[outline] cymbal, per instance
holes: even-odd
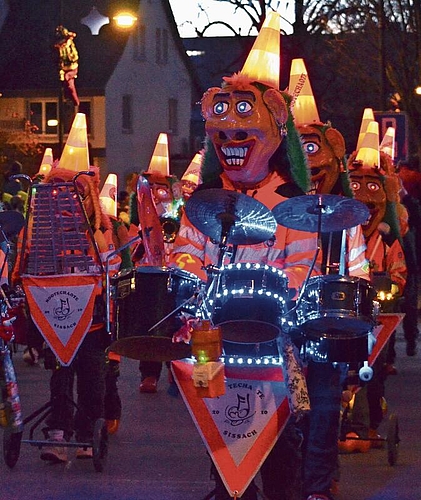
[[[277,226],[275,218],[269,209],[263,204],[249,196],[235,191],[214,188],[195,192],[187,202],[185,206],[186,215],[195,227],[204,234],[215,241],[221,242],[224,235],[227,234],[227,242],[236,245],[250,245],[260,243],[269,239],[274,235]]]
[[[343,196],[324,194],[318,195],[307,195],[295,197],[289,199],[276,205],[272,210],[275,218],[278,223],[288,228],[312,232],[317,232],[318,228],[319,214],[321,214],[321,232],[326,232],[339,231],[350,228],[363,223],[369,218],[369,210],[365,204],[357,200]]]
[[[0,228],[5,234],[8,237],[18,234],[22,228],[24,224],[25,220],[23,215],[19,212],[12,210],[8,210],[6,211],[0,212]],[[0,241],[5,240],[2,234],[0,230]]]
[[[172,338],[159,336],[138,336],[136,337],[130,337],[119,339],[112,343],[108,350],[125,357],[141,361],[149,361],[164,362],[191,357],[191,346],[182,342],[172,342]]]

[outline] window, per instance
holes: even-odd
[[[51,136],[58,136],[59,132],[59,124],[58,101],[44,100],[38,100],[28,102],[28,119],[31,124],[37,127],[36,133],[40,135]],[[75,110],[74,106],[63,103],[63,130],[66,135],[69,132],[75,115]],[[91,101],[81,101],[78,110],[78,112],[86,114],[87,126],[87,131],[89,135],[91,132]]]
[[[128,94],[122,96],[122,132],[128,134],[133,133],[133,112],[132,99],[132,95],[126,95]]]
[[[32,125],[35,125],[38,129],[34,132],[41,135],[58,135],[58,101],[37,101],[29,103],[29,115],[28,119]]]
[[[159,64],[161,61],[161,30],[162,29],[158,28],[156,30],[156,62]]]
[[[165,28],[162,32],[162,63],[167,64],[168,62],[168,49],[169,45],[168,38],[168,32]]]
[[[168,32],[166,29],[156,28],[156,38],[155,42],[156,46],[156,52],[155,57],[156,63],[161,64],[168,64],[168,55],[169,45]]]
[[[178,132],[178,100],[176,99],[170,98],[168,102],[169,118],[169,133],[176,135]]]
[[[146,26],[142,24],[137,24],[137,28],[134,32],[133,41],[134,39],[134,47],[133,58],[136,60],[146,60]]]

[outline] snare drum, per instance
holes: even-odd
[[[178,330],[180,326],[177,313],[171,315],[174,310],[194,295],[199,285],[199,279],[194,274],[175,268],[145,266],[119,272],[111,281],[115,306],[115,326],[114,331],[116,339],[119,340],[131,337],[156,335],[157,336],[172,337],[173,333]],[[168,315],[170,316],[158,326],[149,332],[150,328]],[[185,310],[192,310],[193,306],[186,304]]]
[[[288,292],[288,279],[282,270],[266,265],[246,263],[237,263],[222,267],[216,291],[212,317],[213,324],[221,326],[223,340],[240,343],[259,343],[273,340],[279,335],[282,315],[285,311]]]
[[[330,338],[328,337],[345,339],[366,336],[368,331],[372,329],[375,323],[378,312],[378,304],[376,300],[376,292],[369,282],[361,278],[337,275],[328,275],[324,276],[316,276],[309,279],[302,298],[297,308],[297,323],[302,326],[305,333],[310,336]]]

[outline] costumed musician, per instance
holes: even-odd
[[[407,270],[404,252],[402,246],[402,235],[403,221],[407,218],[406,209],[399,203],[399,182],[389,155],[379,151],[379,140],[378,123],[370,120],[363,138],[361,147],[350,156],[348,164],[351,186],[356,199],[366,204],[370,212],[370,219],[362,226],[367,246],[367,255],[369,259],[371,279],[381,300],[380,292],[384,292],[392,298],[394,304],[404,292]],[[364,439],[377,439],[379,435],[377,430],[383,418],[384,410],[385,381],[388,374],[388,365],[387,360],[389,345],[385,346],[373,366],[374,374],[368,384],[356,393],[352,413],[351,421],[357,435]],[[370,446],[375,447],[375,440]]]
[[[303,195],[308,189],[308,173],[305,159],[298,135],[293,123],[289,107],[291,97],[287,93],[279,91],[279,70],[271,72],[264,57],[271,57],[265,52],[257,65],[247,60],[242,71],[230,77],[225,77],[221,88],[210,88],[204,95],[201,102],[203,116],[205,120],[206,142],[202,171],[203,183],[196,192],[213,188],[242,193],[262,203],[270,210],[281,202],[295,195]],[[238,245],[235,251],[235,263],[266,264],[283,270],[288,278],[293,297],[307,276],[317,250],[317,239],[314,234],[291,229],[278,225],[273,237],[261,243],[249,245]],[[273,450],[261,467],[264,493],[270,495],[275,493],[279,499],[301,500],[299,459],[301,439],[294,424],[288,423]],[[184,213],[171,257],[172,262],[180,268],[192,272],[206,282],[208,269],[218,264],[220,249],[218,243],[199,231]],[[231,498],[215,470],[216,490],[216,500]],[[242,496],[245,500],[256,499],[257,495],[253,482]],[[282,451],[288,448],[288,462],[276,451],[279,441],[284,441]],[[267,30],[277,37],[279,50],[279,30],[263,26],[261,33]],[[301,408],[294,408],[295,413],[308,409],[304,396]],[[319,262],[315,263],[313,274],[320,273]],[[239,350],[245,347],[237,345]]]
[[[303,496],[309,500],[317,499],[328,500],[337,492],[339,479],[338,460],[338,440],[340,421],[340,407],[343,383],[346,377],[348,369],[345,353],[338,352],[339,357],[334,359],[322,355],[318,357],[317,342],[313,342],[311,352],[316,351],[315,357],[306,354],[306,377],[310,400],[311,409],[302,422],[304,439],[303,448]],[[306,154],[311,177],[311,188],[307,194],[330,194],[354,197],[350,188],[345,158],[345,141],[342,134],[328,122],[321,122],[306,68],[303,59],[293,59],[291,67],[289,90],[294,97],[293,113],[295,124],[300,135]],[[369,280],[369,267],[365,252],[366,247],[361,225],[346,230],[345,247],[343,249],[343,231],[322,232],[322,275],[338,275],[340,271],[341,253],[345,252],[345,267],[342,271],[348,276]],[[346,343],[345,351],[350,343]],[[341,345],[339,340],[336,345]]]
[[[150,238],[146,237],[138,244],[132,255],[132,260],[135,266],[149,266],[157,269],[168,265],[175,237],[178,231],[181,210],[184,202],[181,189],[181,184],[175,175],[170,175],[168,144],[167,134],[160,132],[148,169],[139,176],[136,195],[136,207],[132,199],[130,212],[131,222],[138,222],[139,229],[143,231],[147,228]],[[141,380],[139,387],[140,393],[156,393],[162,370],[162,363],[158,361],[139,361]],[[175,387],[169,375],[170,389]]]
[[[90,167],[87,143],[86,119],[83,114],[77,113],[60,159],[45,176],[39,185],[41,190],[49,195],[43,201],[34,197],[27,225],[27,236],[15,268],[15,279],[22,280],[24,287],[26,276],[31,277],[28,267],[32,252],[37,252],[37,234],[36,229],[37,209],[49,208],[49,197],[57,196],[56,186],[72,186],[67,203],[80,203],[75,197],[80,197],[86,221],[86,228],[81,228],[80,238],[87,240],[87,256],[91,257],[94,264],[92,270],[88,270],[87,277],[91,276],[95,283],[93,291],[94,297],[93,314],[86,333],[68,365],[62,364],[54,352],[51,343],[45,353],[45,368],[51,369],[50,390],[51,413],[47,417],[44,432],[51,445],[43,448],[41,452],[41,459],[53,463],[67,462],[67,449],[63,444],[69,441],[74,432],[77,442],[92,442],[94,425],[97,420],[105,417],[106,374],[107,368],[105,351],[111,340],[106,330],[105,305],[105,280],[103,266],[109,254],[115,250],[113,242],[112,225],[107,215],[102,211],[99,199],[99,170],[95,167]],[[92,447],[77,447],[76,458],[92,458],[93,454]],[[81,270],[77,267],[65,268],[65,275],[57,274],[64,284],[67,275],[71,279],[73,273],[80,275]],[[113,275],[119,268],[121,260],[117,254],[110,262],[109,270]],[[73,401],[73,388],[75,374],[77,378],[77,404],[76,413]],[[43,330],[43,318],[37,316],[37,324],[48,345],[48,340]],[[68,220],[69,212],[63,208],[63,224]],[[63,249],[64,254],[80,253],[70,249]],[[32,275],[42,281],[43,272]],[[48,255],[41,264],[48,268]],[[52,238],[60,238],[59,231],[53,234]],[[50,259],[59,260],[59,256],[51,255]],[[28,298],[29,286],[25,291]],[[60,231],[67,231],[64,225]],[[84,175],[89,169],[90,175]],[[61,446],[55,446],[57,441]],[[30,314],[34,317],[33,309]],[[89,274],[93,270],[95,275]]]

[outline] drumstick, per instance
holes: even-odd
[[[10,309],[12,308],[8,298],[5,292],[4,288],[5,284],[4,283],[1,287],[0,285],[0,291],[1,297],[4,301],[8,309]]]
[[[374,247],[371,253],[369,260],[371,263],[371,261],[374,257],[379,246],[384,236],[387,236],[390,232],[390,227],[387,223],[383,222],[382,222],[378,225],[377,229],[379,233]]]

